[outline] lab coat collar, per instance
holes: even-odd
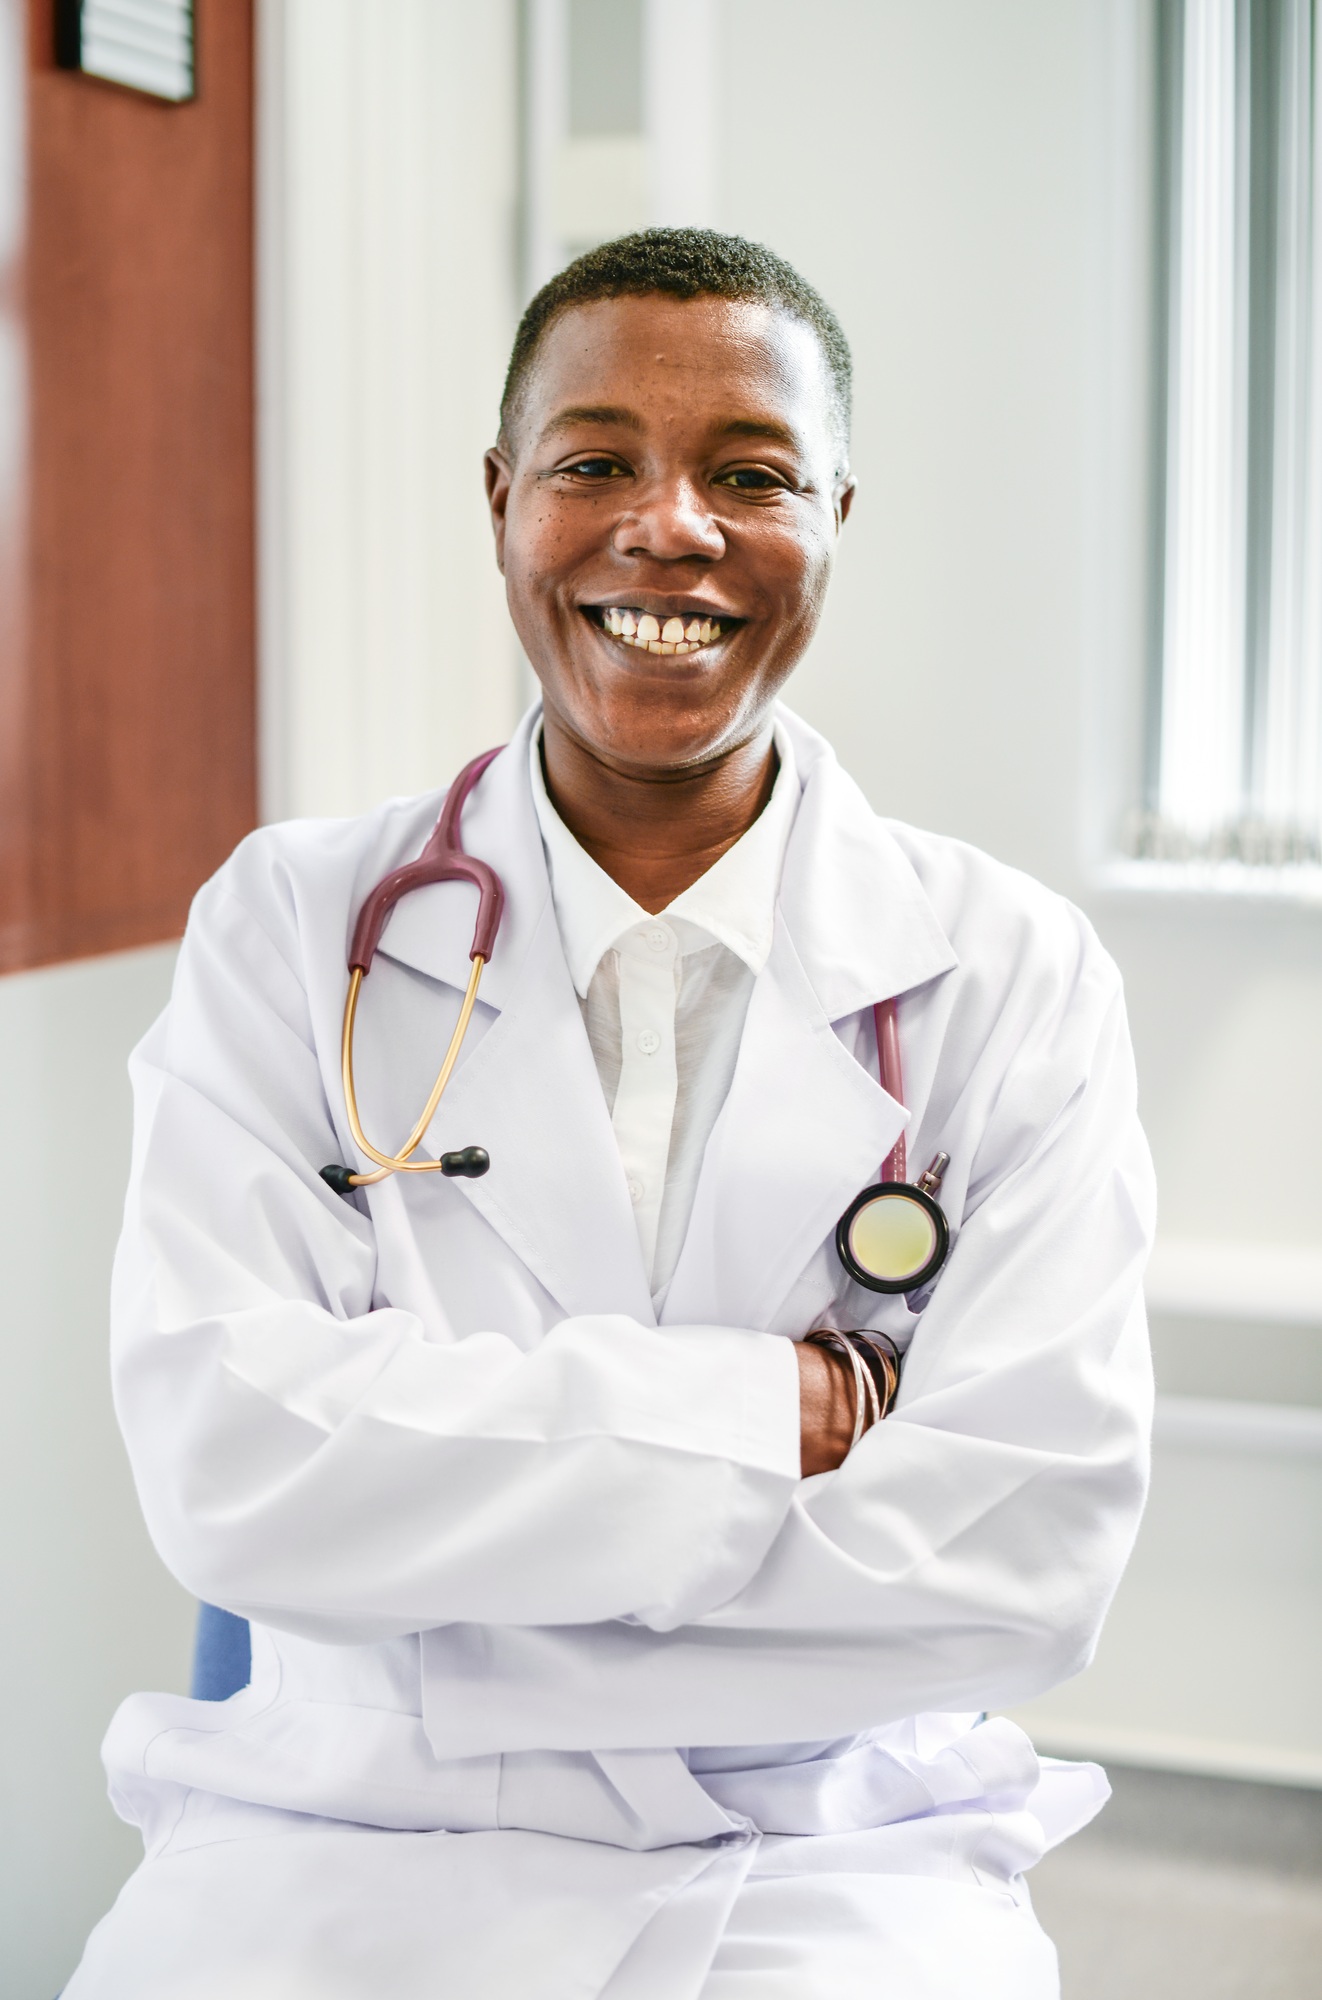
[[[792,745],[804,793],[788,844],[781,884],[780,911],[799,962],[827,1019],[835,1022],[883,1000],[912,990],[953,969],[958,960],[924,888],[895,834],[873,811],[855,781],[843,771],[827,741],[783,706],[777,716]]]
[[[491,961],[484,969],[479,997],[484,1005],[501,1010],[519,986],[527,957],[550,901],[550,883],[528,778],[529,743],[533,728],[540,724],[540,705],[527,712],[511,740],[487,769],[463,808],[461,832],[466,851],[492,864],[505,886],[504,912]],[[463,990],[469,978],[471,931],[466,921],[455,919],[456,907],[477,909],[474,893],[466,884],[434,884],[406,896],[395,907],[384,929],[379,950],[399,962]],[[435,818],[433,813],[420,829],[414,853],[420,852]]]
[[[505,910],[492,959],[483,977],[479,1005],[497,1015],[479,1041],[465,1049],[424,1143],[431,1155],[478,1140],[491,1155],[491,1170],[483,1178],[450,1182],[514,1250],[566,1313],[620,1312],[648,1326],[655,1317],[624,1172],[559,934],[529,780],[529,739],[541,713],[535,708],[524,718],[510,743],[489,767],[465,806],[462,829],[465,848],[494,865],[506,888]],[[462,989],[469,975],[470,929],[440,898],[473,895],[464,887],[446,883],[417,891],[397,905],[382,936],[380,951],[417,971]]]
[[[955,967],[957,958],[901,844],[841,768],[828,742],[791,712],[779,706],[776,724],[791,748],[802,793],[786,845],[778,909],[803,971],[827,1020],[838,1021],[876,1002],[911,990]],[[510,742],[486,772],[465,807],[462,832],[467,849],[494,865],[506,886],[506,906],[496,949],[483,977],[481,1001],[499,1011],[514,992],[552,891],[529,775],[530,745],[541,718],[540,703],[527,712]],[[469,974],[469,932],[442,899],[473,898],[464,885],[442,884],[417,891],[395,906],[379,949],[401,962],[463,989]],[[419,830],[418,849],[431,827]]]
[[[831,1025],[886,997],[911,991],[955,967],[956,957],[898,839],[874,814],[821,737],[787,711],[781,712],[804,789],[787,847],[772,952],[754,987],[731,1090],[709,1143],[683,1251],[662,1308],[665,1321],[765,1326],[852,1196],[873,1177],[907,1117],[836,1035]],[[507,889],[506,914],[480,999],[500,1016],[461,1061],[426,1142],[432,1152],[480,1139],[493,1156],[490,1176],[456,1185],[518,1254],[567,1312],[621,1311],[648,1325],[655,1317],[620,1159],[560,938],[529,777],[529,740],[540,714],[533,709],[479,784],[464,812],[464,844],[498,868]],[[469,932],[438,899],[472,892],[444,884],[415,893],[398,906],[382,936],[383,953],[462,990],[467,978]]]

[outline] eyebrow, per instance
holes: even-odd
[[[733,438],[759,438],[781,443],[796,449],[801,441],[791,428],[769,419],[733,419],[720,427],[718,435]]]
[[[560,431],[582,425],[623,427],[639,433],[643,428],[642,419],[634,412],[622,406],[599,406],[582,405],[568,407],[558,412],[546,425],[543,436],[550,436]]]
[[[604,406],[581,405],[568,407],[558,412],[546,425],[543,436],[548,438],[559,432],[579,426],[622,427],[640,435],[644,428],[643,421],[637,413],[623,406]],[[790,427],[770,419],[749,419],[735,418],[720,426],[715,434],[722,438],[766,439],[796,450],[802,441]]]

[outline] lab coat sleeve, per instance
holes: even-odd
[[[984,1138],[953,1256],[914,1332],[895,1415],[863,1440],[836,1475],[805,1483],[794,1513],[824,1541],[895,1583],[918,1569],[966,1612],[981,1594],[998,1606],[1015,1599],[1026,1619],[1046,1604],[1058,1610],[1083,1579],[1111,1579],[1132,1537],[1143,1488],[1151,1394],[1140,1296],[1153,1212],[1150,1165],[1135,1113],[1132,1064],[1117,983],[1098,1006],[1096,994],[1079,996],[1095,1027],[1084,1069],[1067,1101],[1034,1130],[1035,1097],[1051,1078],[1040,1047],[1026,1050],[1023,1077],[1008,1076]],[[746,1593],[714,1618],[738,1620],[770,1601],[782,1552],[780,1543]],[[993,1530],[998,1561],[979,1590],[980,1561],[967,1562],[981,1530]],[[801,1605],[797,1622],[816,1623],[810,1598],[791,1588],[783,1601]],[[1120,1538],[1108,1561],[1092,1537],[1114,1528]]]
[[[897,1411],[863,1439],[838,1471],[803,1482],[759,1572],[724,1603],[678,1630],[615,1629],[589,1656],[573,1633],[487,1635],[481,1688],[465,1669],[457,1634],[452,1672],[466,1681],[468,1740],[479,1747],[492,1735],[574,1748],[579,1729],[589,1742],[726,1744],[827,1738],[924,1711],[983,1710],[1026,1700],[1085,1666],[1137,1532],[1147,1477],[1153,1387],[1140,1285],[1155,1215],[1151,1163],[1137,1119],[1134,1072],[1118,975],[1079,919],[1076,962],[1049,994],[1013,995],[1001,1012],[984,1065],[998,1065],[997,1036],[1014,1041],[1017,1052],[993,1087],[955,1248],[909,1345]],[[506,1695],[518,1686],[523,1706],[516,1722]]]
[[[754,1572],[784,1519],[799,1476],[797,1366],[786,1341],[739,1328],[649,1328],[620,1315],[564,1319],[529,1353],[497,1331],[459,1337],[374,1300],[375,1257],[368,1220],[319,1181],[319,1165],[340,1157],[291,926],[273,890],[256,914],[243,884],[277,874],[258,835],[197,899],[169,1008],[134,1056],[136,1151],[113,1292],[115,1398],[148,1527],[168,1567],[199,1597],[307,1636],[351,1643],[466,1619],[575,1623],[633,1615],[679,1624],[724,1600]]]
[[[873,1635],[877,1681],[892,1681],[895,1711],[999,1706],[1037,1693],[1085,1666],[1135,1537],[1147,1483],[1152,1384],[1141,1284],[1154,1219],[1150,1156],[1137,1121],[1133,1067],[1118,978],[1094,945],[1071,997],[1072,1019],[1041,1023],[1043,1042],[1029,1041],[993,1107],[956,1248],[912,1339],[896,1413],[862,1441],[836,1474],[805,1482],[756,1578],[701,1622],[712,1630],[819,1633]],[[1052,1060],[1052,1031],[1083,1059],[1067,1099],[1055,1110],[1063,1065]]]

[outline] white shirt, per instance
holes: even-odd
[[[576,841],[549,799],[542,767],[540,729],[531,738],[532,795],[546,852],[557,921],[619,1147],[652,1294],[659,1303],[674,1271],[693,1203],[704,1151],[731,1082],[753,982],[770,955],[783,859],[801,792],[792,747],[779,725],[774,733],[779,766],[771,797],[753,825],[718,861],[658,915],[646,912]]]

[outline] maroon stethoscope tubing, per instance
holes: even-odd
[[[436,824],[419,856],[386,875],[364,900],[355,925],[348,958],[348,969],[368,972],[390,913],[404,895],[430,884],[459,880],[471,882],[479,891],[479,906],[469,958],[490,960],[503,913],[505,892],[499,877],[490,865],[464,852],[460,832],[460,818],[465,800],[491,762],[500,754],[500,745],[473,759],[456,777],[448,791]]]
[[[460,817],[467,797],[499,751],[494,748],[469,762],[451,784],[434,828],[419,856],[389,873],[367,896],[355,922],[348,957],[350,978],[341,1039],[341,1065],[348,1119],[354,1140],[375,1164],[371,1172],[358,1174],[338,1161],[320,1169],[320,1179],[345,1198],[390,1173],[439,1172],[448,1177],[478,1178],[489,1170],[489,1156],[477,1145],[442,1153],[437,1161],[414,1162],[410,1157],[435,1111],[458,1056],[472,1012],[483,967],[491,957],[504,908],[504,889],[492,866],[467,854],[462,845]],[[419,1123],[399,1155],[382,1155],[366,1138],[359,1120],[353,1077],[353,1029],[360,983],[367,977],[389,916],[402,897],[418,888],[453,881],[465,881],[478,888],[479,902],[470,954],[473,971],[445,1060]]]
[[[873,1011],[879,1062],[879,1080],[886,1093],[903,1107],[904,1093],[896,1000],[892,997],[875,1004]],[[907,1154],[905,1134],[902,1129],[882,1167],[882,1182],[905,1182],[907,1178]]]

